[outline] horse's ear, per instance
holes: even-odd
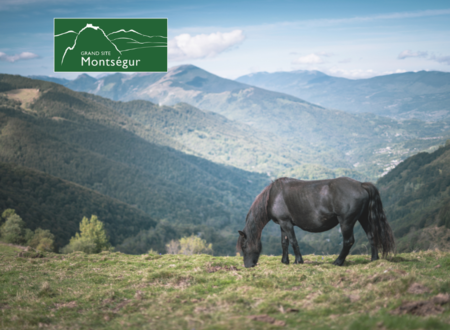
[[[238,231],[240,235],[241,236],[246,239],[247,239],[247,235],[243,232],[242,231]]]

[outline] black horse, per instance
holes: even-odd
[[[282,262],[289,265],[288,249],[289,241],[292,245],[295,255],[295,263],[303,263],[298,243],[295,236],[294,225],[308,232],[324,232],[339,224],[343,237],[343,249],[333,264],[342,266],[354,242],[353,227],[358,220],[367,235],[371,248],[372,260],[378,260],[378,248],[382,249],[383,257],[395,250],[395,243],[392,231],[386,219],[378,190],[373,184],[366,182],[364,183],[345,177],[335,179],[312,181],[304,181],[288,178],[280,178],[270,184],[255,199],[247,215],[245,228],[241,232],[237,244],[237,250],[243,253],[245,267],[252,267],[256,265],[262,249],[261,240],[261,234],[265,225],[271,220],[280,225],[281,231],[281,240],[283,252]]]

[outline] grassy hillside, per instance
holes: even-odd
[[[423,120],[435,120],[450,119],[449,97],[450,93],[450,73],[446,72],[428,71],[412,72],[393,74],[366,79],[349,79],[329,76],[319,71],[310,71],[300,70],[298,71],[269,73],[265,72],[255,73],[240,77],[236,81],[266,89],[289,94],[329,108],[338,109],[356,113],[367,112],[403,119],[417,118]]]
[[[18,256],[27,254],[14,247],[0,244],[0,304],[2,312],[2,329],[32,329],[40,327],[81,329],[89,328],[124,329],[276,329],[448,329],[450,317],[449,291],[450,254],[437,251],[398,255],[394,258],[370,263],[367,256],[349,256],[343,268],[330,265],[335,256],[322,257],[311,255],[305,256],[305,264],[285,266],[280,263],[279,257],[262,256],[257,267],[250,269],[243,268],[241,257],[225,257],[169,255],[158,256],[152,255],[133,256],[117,253],[56,255],[49,253],[43,258],[32,259]]]

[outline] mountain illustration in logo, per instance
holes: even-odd
[[[93,24],[87,23],[85,27],[81,29],[78,33],[72,30],[56,35],[55,38],[58,38],[58,43],[68,45],[63,52],[55,53],[56,58],[61,58],[61,65],[67,63],[80,60],[80,56],[84,53],[88,54],[98,52],[108,54],[109,57],[117,59],[125,52],[146,48],[163,47],[167,47],[167,37],[161,36],[149,36],[138,32],[132,29],[127,31],[123,29],[107,34],[98,26],[94,26]]]
[[[115,58],[120,57],[121,53],[114,43],[112,43],[103,30],[99,27],[91,24],[87,24],[84,28],[79,31],[75,38],[74,43],[72,47],[67,47],[65,52],[62,57],[61,64],[65,61],[71,62],[75,56],[77,61],[78,61],[80,53],[84,51],[88,52],[91,50],[99,50],[107,52],[110,52],[111,56]]]
[[[121,30],[108,34],[108,36],[113,43],[122,51],[127,51],[137,49],[147,48],[152,47],[167,47],[167,38],[163,36],[148,36],[140,33],[134,30],[124,31],[126,30],[122,29]]]

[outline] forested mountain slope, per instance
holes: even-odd
[[[342,111],[328,109],[287,94],[267,90],[219,77],[192,65],[183,65],[172,68],[166,73],[138,74],[131,75],[115,74],[97,79],[91,79],[84,75],[65,85],[75,89],[122,101],[145,100],[162,105],[174,105],[180,102],[185,102],[202,110],[218,113],[229,119],[251,127],[257,131],[262,131],[276,136],[277,144],[291,154],[290,159],[301,159],[301,165],[306,163],[320,165],[332,170],[339,168],[353,169],[374,180],[390,169],[402,160],[420,151],[427,150],[445,142],[450,135],[449,127],[444,123],[430,123],[417,120],[399,121],[370,114],[354,114]],[[213,147],[219,161],[228,161],[219,148]],[[279,153],[272,155],[279,165]]]
[[[170,140],[170,137],[152,128],[146,127],[114,110],[84,97],[61,86],[24,78],[3,75],[1,80],[4,94],[1,98],[0,115],[0,161],[26,166],[81,185],[139,208],[154,218],[165,219],[174,224],[205,225],[228,232],[239,228],[254,197],[269,181],[267,176],[221,165],[163,146],[147,141],[153,138]],[[8,93],[20,89],[38,89],[38,96],[32,103],[25,105],[13,99]],[[172,140],[173,146],[178,143]]]
[[[125,102],[115,101],[92,94],[83,92],[83,96],[112,108],[144,125],[162,132],[202,157],[217,163],[229,164],[236,167],[255,172],[269,172],[272,177],[283,176],[284,171],[294,168],[300,164],[305,164],[321,162],[322,158],[314,150],[302,145],[287,145],[284,140],[275,134],[258,130],[248,125],[233,121],[213,112],[203,111],[186,103],[179,103],[171,107],[167,106],[159,106],[148,101],[138,100]],[[347,173],[354,178],[365,177],[353,169]],[[345,170],[343,168],[337,171],[326,168],[326,172],[336,174]],[[336,160],[335,165],[343,162]],[[331,158],[326,161],[331,163]],[[309,179],[306,175],[303,179]]]
[[[25,222],[27,228],[34,230],[39,227],[50,230],[55,236],[56,240],[55,244],[57,248],[67,245],[69,240],[79,229],[79,223],[84,216],[97,215],[105,225],[108,234],[113,245],[118,245],[126,238],[138,234],[140,230],[154,228],[158,222],[139,209],[86,188],[80,185],[51,176],[39,171],[17,165],[0,162],[0,211],[9,208],[15,209]]]
[[[408,251],[438,247],[445,247],[450,248],[450,140],[446,145],[431,153],[420,153],[404,161],[384,177],[379,180],[377,184],[379,188],[387,215],[391,222],[398,244],[399,251]],[[441,227],[437,232],[432,231],[433,227]]]

